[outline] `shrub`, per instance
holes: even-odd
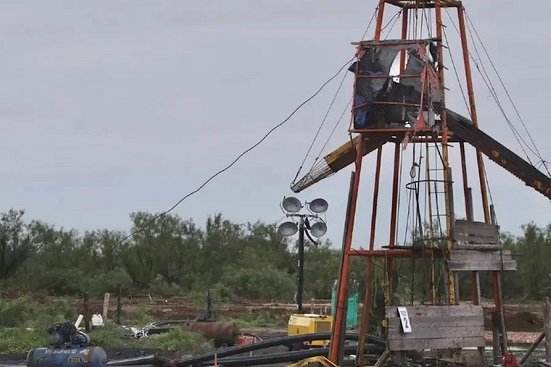
[[[137,340],[137,344],[143,347],[164,349],[179,352],[185,354],[195,354],[205,352],[212,349],[213,345],[199,334],[185,331],[179,328],[175,328],[166,333],[153,335],[146,338],[140,339]]]
[[[49,340],[48,335],[45,331],[34,329],[12,328],[4,328],[0,330],[0,353],[8,354],[25,353],[34,348],[48,345]]]
[[[224,283],[230,288],[237,297],[257,299],[291,299],[295,290],[294,278],[286,272],[272,268],[258,269],[245,268],[233,271],[226,274]]]

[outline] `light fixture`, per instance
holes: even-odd
[[[323,236],[327,231],[327,227],[325,223],[321,221],[319,221],[310,226],[310,227],[309,231],[312,236],[318,238]]]
[[[278,233],[283,236],[286,237],[294,235],[298,231],[298,227],[296,223],[288,221],[281,224],[278,228]]]
[[[303,300],[304,276],[304,258],[305,236],[315,244],[317,243],[312,237],[318,238],[323,236],[327,231],[327,227],[324,221],[320,218],[320,214],[325,213],[328,208],[328,204],[326,200],[318,198],[310,202],[304,202],[311,213],[301,213],[301,209],[304,207],[301,201],[295,197],[284,197],[280,207],[285,213],[285,217],[292,220],[284,222],[278,226],[277,230],[278,234],[284,237],[292,236],[299,232],[297,244],[298,265],[297,270],[297,291],[296,295],[297,309],[300,314],[304,311],[302,306]],[[315,224],[310,225],[311,219]],[[298,224],[293,221],[298,219]]]
[[[321,198],[318,198],[308,203],[308,209],[314,213],[319,214],[326,212],[328,208],[328,204],[327,201]]]
[[[290,213],[295,213],[299,212],[302,207],[300,200],[295,197],[285,197],[282,203],[282,206],[284,210]]]

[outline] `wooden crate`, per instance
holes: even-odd
[[[456,305],[430,306],[417,305],[413,306],[405,306],[408,311],[412,332],[407,334],[402,332],[401,322],[398,313],[397,307],[387,307],[386,314],[388,322],[388,348],[392,351],[423,350],[428,349],[435,350],[485,346],[485,341],[483,336],[484,328],[483,310],[482,306],[468,305]]]

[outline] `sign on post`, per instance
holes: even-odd
[[[400,318],[403,333],[411,333],[412,331],[411,324],[409,319],[408,312],[406,307],[397,307]]]

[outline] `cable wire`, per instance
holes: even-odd
[[[362,41],[366,39],[365,38],[374,19],[376,14],[377,14],[379,8],[378,4],[375,8],[371,18],[363,34],[361,39]]]
[[[485,54],[489,61],[506,95],[514,110],[526,133],[536,152],[535,151],[536,156],[540,159],[544,166],[549,176],[551,176],[551,174],[546,164],[546,162],[543,158],[524,121],[505,84],[486,48],[477,30],[466,11],[465,10],[465,14],[468,22],[471,26],[481,45]]]
[[[346,72],[339,85],[331,102],[324,116],[320,125],[317,130],[313,139],[298,169],[296,174],[293,179],[291,185],[295,183],[300,174],[317,139],[327,119],[330,112],[341,89],[348,75]],[[344,114],[348,110],[348,106],[352,103],[350,101],[341,115],[337,121],[330,134],[319,153],[315,159],[312,168],[313,168],[320,157],[328,142],[334,133]],[[362,42],[365,38],[377,13],[379,6],[376,6],[374,11],[361,38]]]
[[[144,225],[133,231],[121,240],[118,242],[120,243],[124,242],[138,233],[144,230],[156,222],[156,220],[171,212],[185,200],[198,192],[218,176],[233,167],[239,160],[266,140],[272,133],[290,120],[302,107],[313,99],[331,82],[341,73],[344,68],[348,66],[353,59],[353,57],[340,67],[337,72],[323,83],[316,92],[302,102],[283,120],[274,126],[259,140],[241,153],[232,161],[227,165],[213,174],[194,190],[185,195],[176,202],[168,209],[156,215]]]
[[[456,77],[465,105],[470,116],[472,117],[469,105],[467,101],[466,95],[458,73],[454,59],[452,53],[450,49],[447,35],[445,29],[447,27],[442,27],[444,38],[446,44],[446,48],[450,57],[454,73]]]
[[[330,140],[334,133],[335,133],[336,129],[351,105],[352,101],[352,99],[350,99],[348,103],[345,107],[332,129],[328,137],[324,143],[317,156],[316,160],[319,159],[319,158],[325,149]]]
[[[343,77],[334,95],[324,116],[314,136],[306,153],[302,162],[299,167],[295,176],[292,182],[293,185],[300,174],[305,163],[322,129],[325,124],[335,102],[348,75],[349,74],[345,72]],[[315,161],[320,157],[318,156]]]

